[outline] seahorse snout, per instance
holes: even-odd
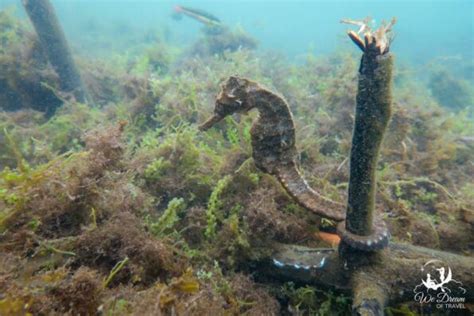
[[[209,118],[203,123],[200,125],[199,125],[198,129],[201,131],[205,131],[209,129],[224,118],[225,117],[215,114]]]

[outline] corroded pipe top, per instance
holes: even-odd
[[[392,98],[391,91],[393,56],[389,54],[390,44],[392,40],[391,29],[396,20],[392,19],[390,23],[383,23],[375,32],[369,27],[370,18],[361,21],[345,20],[341,22],[359,26],[359,31],[349,31],[348,35],[351,39],[363,52],[359,73],[358,91],[356,101],[356,109],[350,161],[350,173],[346,222],[338,224],[338,232],[344,244],[354,249],[369,251],[381,249],[388,244],[389,233],[380,215],[376,214],[375,206],[377,161],[384,135],[390,119]],[[363,41],[359,34],[363,34]]]
[[[352,30],[348,31],[348,35],[355,44],[365,53],[372,51],[379,55],[389,52],[390,45],[393,40],[393,36],[391,31],[393,26],[396,22],[396,18],[392,18],[390,22],[386,23],[382,20],[382,24],[377,30],[373,31],[370,26],[371,19],[372,18],[368,17],[363,20],[355,20],[345,19],[341,20],[341,23],[355,25],[359,26],[359,30],[356,32]],[[360,37],[361,33],[364,37],[364,40]]]

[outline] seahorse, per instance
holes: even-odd
[[[221,85],[221,90],[216,99],[214,114],[198,128],[202,131],[207,130],[227,116],[236,113],[246,113],[255,108],[259,111],[259,116],[253,124],[250,133],[255,165],[262,171],[275,176],[292,198],[303,207],[321,216],[340,221],[345,220],[345,205],[328,199],[312,189],[302,175],[298,167],[298,153],[296,148],[294,120],[287,101],[281,96],[273,92],[254,81],[236,76],[231,76]]]

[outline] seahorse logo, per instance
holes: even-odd
[[[468,292],[461,282],[453,278],[453,272],[450,267],[439,260],[433,259],[424,264],[421,269],[423,276],[420,283],[414,287],[414,300],[421,304],[433,304],[438,309],[466,309],[465,305],[466,299],[465,294]]]
[[[456,284],[460,292],[460,293],[464,294],[468,291],[463,287],[461,282],[454,279],[452,275],[452,271],[449,266],[445,267],[442,261],[434,259],[428,261],[420,270],[425,273],[425,278],[421,280],[421,283],[416,286],[414,290],[415,293],[425,289],[429,292],[430,290],[435,291],[440,291],[444,293],[451,293],[452,291],[448,286],[448,284]]]

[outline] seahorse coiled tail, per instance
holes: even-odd
[[[287,103],[283,97],[265,88],[258,83],[241,77],[231,76],[224,83],[221,90],[216,99],[214,114],[204,123],[200,126],[200,130],[207,130],[227,116],[236,113],[245,113],[255,108],[260,112],[251,129],[251,140],[255,165],[262,171],[275,176],[292,198],[303,207],[321,216],[340,221],[345,220],[345,205],[323,197],[309,186],[299,170],[297,162],[298,153],[296,149],[295,130],[292,114]]]

